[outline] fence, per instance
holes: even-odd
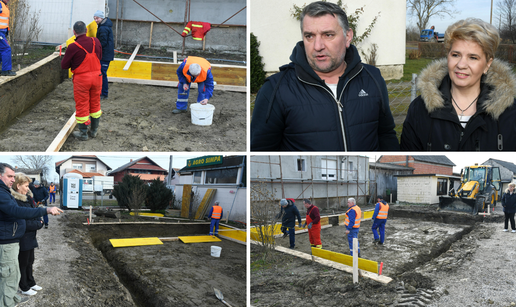
[[[402,127],[404,121],[410,104],[419,94],[416,84],[417,78],[417,74],[413,74],[411,82],[388,82],[387,87],[389,96],[390,108],[396,125],[395,129],[398,139],[399,139],[401,135]]]

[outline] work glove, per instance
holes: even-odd
[[[311,224],[308,224],[308,229],[311,229],[313,225],[313,223],[309,223]]]
[[[189,85],[185,83],[183,86],[183,90],[186,91],[189,89]]]

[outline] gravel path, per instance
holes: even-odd
[[[441,307],[458,306],[464,307],[473,306],[516,306],[515,276],[516,266],[516,233],[503,232],[503,224],[497,223],[485,223],[479,226],[479,231],[484,231],[491,234],[490,238],[486,236],[477,238],[478,248],[472,252],[471,256],[452,274],[442,271],[435,272],[433,277],[436,287],[444,293],[440,298],[429,306],[437,306]]]

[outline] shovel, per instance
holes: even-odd
[[[230,307],[232,306],[228,304],[224,299],[224,297],[222,293],[219,289],[214,288],[214,291],[217,298],[223,303],[229,307]]]

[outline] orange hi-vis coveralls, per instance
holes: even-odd
[[[308,228],[309,240],[312,247],[321,248],[322,248],[322,244],[320,235],[321,229],[320,217],[319,216],[319,221],[316,222],[318,223],[313,223],[310,230]],[[310,210],[311,211],[307,211],[306,218],[306,223],[307,225],[313,222],[313,220],[310,216],[311,212],[316,209],[317,213],[319,211],[317,207],[313,205],[309,208]]]
[[[93,48],[91,53],[85,50],[78,42],[73,42],[85,52],[86,56],[81,64],[74,70],[72,70],[73,75],[74,95],[74,99],[76,103],[76,123],[89,125],[91,121],[88,117],[99,118],[102,114],[100,102],[100,96],[102,88],[102,78],[100,61],[95,52],[95,41],[92,37],[93,43]]]

